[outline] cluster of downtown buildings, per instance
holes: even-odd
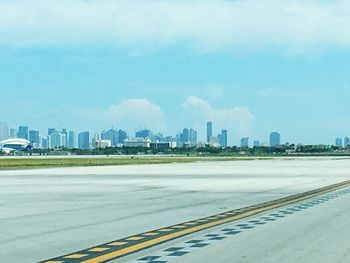
[[[20,126],[16,129],[10,128],[6,122],[0,122],[0,142],[12,138],[18,138],[28,140],[33,148],[44,149],[74,148],[85,149],[115,147],[123,147],[168,148],[179,148],[202,147],[208,145],[216,147],[228,147],[228,131],[224,129],[218,134],[214,136],[213,129],[213,123],[210,121],[206,123],[206,142],[199,142],[197,138],[197,131],[191,128],[185,128],[179,133],[175,137],[171,136],[165,136],[160,133],[154,133],[148,129],[144,129],[136,132],[134,137],[130,138],[126,131],[121,129],[113,129],[105,130],[100,133],[91,134],[88,130],[77,134],[74,130],[48,128],[47,136],[42,136],[38,130],[33,130],[26,126]],[[277,132],[270,132],[269,143],[265,142],[261,143],[256,140],[250,145],[248,137],[241,138],[240,147],[245,148],[252,146],[256,147],[267,146],[275,147],[281,145],[281,135]],[[339,148],[345,148],[350,146],[349,136],[344,138],[336,138],[335,142],[335,146]]]
[[[113,129],[105,130],[99,133],[92,134],[88,131],[77,133],[73,130],[50,128],[47,131],[47,136],[42,136],[38,130],[31,129],[26,125],[22,125],[17,128],[9,128],[8,122],[0,122],[0,142],[8,139],[15,138],[23,139],[29,141],[33,148],[42,149],[52,149],[67,148],[72,149],[74,148],[85,149],[115,147],[143,147],[147,148],[152,147],[158,148],[195,147],[201,144],[205,145],[206,143],[198,143],[197,135],[197,131],[192,128],[185,128],[179,133],[175,137],[171,136],[165,136],[160,133],[154,133],[148,129],[144,129],[136,132],[134,137],[131,139],[125,130],[119,129]],[[220,146],[227,147],[227,130],[223,130],[217,137],[212,137],[212,125],[210,121],[210,127],[207,143]]]

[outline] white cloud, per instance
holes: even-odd
[[[228,129],[230,134],[230,142],[234,142],[237,143],[238,139],[243,136],[250,136],[251,134],[252,124],[254,120],[254,117],[247,107],[240,107],[220,108],[216,109],[211,106],[208,102],[202,99],[197,97],[192,96],[187,98],[183,105],[186,114],[192,118],[190,121],[195,128],[203,130],[206,121],[212,121],[215,129],[217,133],[221,131],[221,129]]]
[[[120,102],[114,105],[109,106],[107,110],[101,111],[92,110],[84,111],[82,114],[84,117],[90,119],[90,122],[97,122],[97,126],[104,125],[108,127],[112,126],[128,130],[129,132],[133,132],[138,129],[146,127],[158,131],[163,131],[165,127],[165,121],[166,119],[160,107],[146,99],[127,99]]]
[[[299,48],[321,46],[350,47],[350,2],[345,0],[324,1],[320,0],[297,0],[293,1],[281,0],[239,0],[235,1],[215,0],[170,0],[166,1],[158,0],[88,0],[34,0],[12,1],[0,0],[0,45],[20,46],[51,45],[66,45],[86,43],[100,44],[135,45],[148,43],[154,46],[178,43],[185,43],[211,51],[238,46],[250,47],[254,48],[263,46],[278,45]]]

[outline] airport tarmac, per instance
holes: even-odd
[[[251,161],[205,162],[183,164],[137,165],[104,167],[60,168],[34,170],[0,171],[0,256],[3,262],[36,262],[76,251],[135,234],[226,211],[232,209],[276,199],[350,179],[350,160],[342,158],[305,158],[301,159],[282,159]]]

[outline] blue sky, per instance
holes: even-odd
[[[47,127],[97,131],[111,127],[125,128],[130,133],[143,127],[173,135],[186,126],[198,129],[200,138],[204,139],[205,121],[213,120],[215,134],[224,128],[229,130],[230,144],[237,144],[242,136],[267,141],[269,132],[273,130],[281,131],[283,142],[318,143],[333,143],[335,137],[350,135],[349,107],[350,89],[350,5],[345,1],[230,1],[112,1],[108,0],[96,1],[33,1],[0,1],[0,120],[9,122],[12,127],[25,123],[45,134]]]

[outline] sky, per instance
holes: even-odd
[[[200,140],[205,140],[205,122],[213,121],[214,134],[218,134],[222,129],[228,129],[229,144],[238,145],[242,136],[267,142],[270,131],[280,131],[283,142],[313,144],[322,143],[333,144],[335,137],[350,136],[350,73],[350,2],[326,0],[200,0],[49,0],[0,0],[0,121],[8,122],[11,127],[26,124],[45,135],[48,127],[65,128],[80,131],[89,130],[93,132],[111,128],[123,128],[133,135],[135,131],[144,128],[174,136],[185,127],[191,127],[198,130]]]

